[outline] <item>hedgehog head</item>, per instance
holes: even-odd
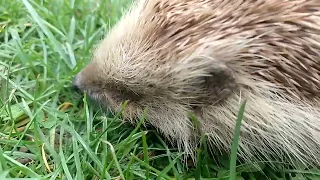
[[[219,57],[219,49],[214,50],[218,53],[213,54],[212,44],[207,44],[199,38],[195,38],[201,34],[196,28],[200,20],[197,14],[191,15],[187,13],[183,12],[183,8],[189,4],[182,5],[177,1],[140,1],[134,8],[125,15],[98,46],[94,53],[93,59],[76,77],[74,83],[81,91],[85,91],[90,96],[114,110],[119,110],[121,103],[127,100],[129,101],[127,109],[129,117],[137,115],[141,113],[143,108],[147,108],[156,111],[160,106],[164,106],[168,109],[182,106],[186,109],[190,109],[209,104],[216,103],[231,92],[234,87],[234,82],[232,72]],[[169,7],[168,3],[173,3]]]

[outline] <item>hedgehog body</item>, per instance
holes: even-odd
[[[297,161],[310,165],[320,165],[320,0],[200,0],[139,0],[132,7],[112,29],[96,49],[92,60],[76,77],[74,84],[98,101],[115,111],[119,110],[123,101],[130,100],[123,114],[126,119],[134,124],[136,118],[142,115],[145,108],[147,108],[147,122],[156,128],[183,151],[192,154],[199,141],[188,115],[192,111],[199,119],[201,132],[206,134],[213,149],[230,152],[238,112],[243,100],[247,100],[238,151],[239,156],[247,160],[265,159],[270,160]]]

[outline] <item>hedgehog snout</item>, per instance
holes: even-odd
[[[71,85],[72,90],[78,92],[76,93],[81,93],[81,90],[78,84],[78,75],[77,75],[73,77],[72,82],[72,87]]]

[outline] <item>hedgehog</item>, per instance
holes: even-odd
[[[129,102],[122,113],[124,122],[135,123],[146,112],[146,123],[152,126],[181,152],[192,155],[199,145],[199,134],[204,134],[208,139],[208,143],[215,152],[225,152],[230,153],[238,114],[242,102],[247,101],[240,131],[240,137],[237,156],[249,162],[258,161],[281,162],[316,166],[320,164],[320,0],[154,0],[135,0],[131,7],[111,29],[95,48],[91,60],[73,79],[74,87],[91,97],[94,101],[115,112],[120,111],[123,102]],[[194,114],[199,123],[197,129],[190,119],[190,113]]]

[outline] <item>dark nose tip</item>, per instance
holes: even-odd
[[[77,84],[77,76],[75,76],[74,78],[73,76],[72,83],[72,87],[71,87],[73,91],[75,91],[79,93],[81,92],[81,91]]]

